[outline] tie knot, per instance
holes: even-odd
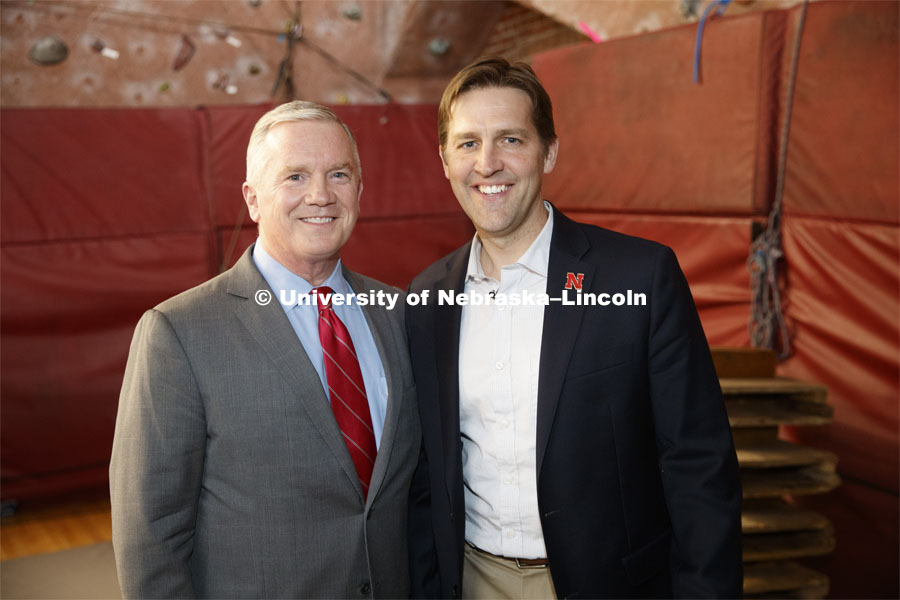
[[[333,292],[332,288],[325,286],[322,286],[311,289],[311,293],[316,296],[316,302],[320,310],[322,310],[330,308]]]

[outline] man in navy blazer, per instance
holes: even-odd
[[[673,252],[663,245],[570,220],[541,197],[542,176],[554,169],[558,148],[549,97],[528,65],[487,58],[464,68],[447,86],[439,110],[440,153],[447,179],[477,232],[473,241],[427,268],[409,287],[422,301],[408,306],[407,325],[424,441],[411,490],[409,523],[411,581],[413,597],[689,597],[739,598],[742,584],[740,521],[741,488],[733,441],[707,342],[688,286]]]

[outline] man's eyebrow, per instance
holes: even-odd
[[[314,169],[307,165],[286,165],[282,170],[283,173],[305,172],[310,172]],[[330,165],[327,170],[328,172],[347,169],[352,170],[354,165],[352,162],[346,161],[345,162],[337,163]]]
[[[497,133],[497,137],[515,136],[518,137],[528,137],[528,130],[523,128],[511,128],[501,130]]]
[[[459,132],[451,134],[450,139],[453,140],[468,139],[477,138],[478,134],[474,132]]]
[[[528,137],[529,131],[525,128],[509,128],[505,129],[501,129],[495,133],[495,137],[501,137],[514,136],[523,138]],[[465,139],[479,139],[480,134],[473,132],[460,132],[451,134],[450,139],[454,141]]]

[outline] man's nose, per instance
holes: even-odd
[[[503,169],[503,164],[501,159],[497,150],[490,145],[486,144],[481,147],[476,162],[475,169],[477,173],[484,176],[488,176]]]
[[[326,179],[325,175],[315,175],[311,178],[307,187],[304,199],[306,204],[315,205],[328,205],[331,201]]]

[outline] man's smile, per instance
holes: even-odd
[[[500,185],[479,185],[475,186],[478,191],[486,195],[494,195],[502,193],[506,191],[513,186],[510,184],[504,184]]]

